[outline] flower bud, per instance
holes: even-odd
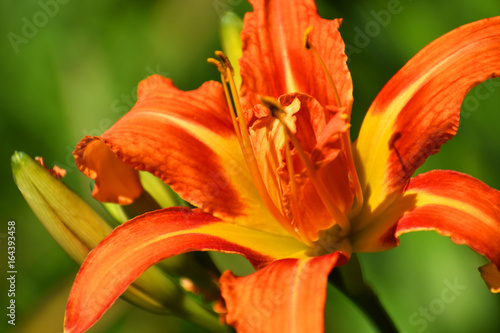
[[[94,210],[60,180],[65,171],[56,167],[51,170],[45,168],[42,159],[38,158],[38,162],[23,152],[15,152],[11,159],[11,163],[14,179],[18,187],[28,204],[50,234],[75,262],[81,264],[89,252],[105,237],[113,230]],[[200,325],[221,328],[215,315],[204,307],[187,296],[180,287],[167,276],[158,267],[151,267],[140,276],[127,290],[123,295],[125,299],[136,305],[152,312],[164,314],[175,314],[199,323]]]
[[[23,152],[15,152],[12,158],[11,163],[14,179],[19,189],[30,207],[52,237],[68,254],[76,263],[81,264],[90,250],[96,246],[101,240],[111,232],[112,228],[91,208],[78,196],[59,180],[63,173],[60,169],[56,168],[49,170],[44,167],[42,158],[38,162]]]

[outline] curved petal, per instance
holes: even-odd
[[[500,293],[500,271],[498,267],[494,264],[493,263],[489,263],[479,268],[482,278],[483,278],[490,289],[491,292],[496,293]]]
[[[82,265],[76,278],[66,307],[65,332],[82,332],[94,324],[130,284],[145,270],[159,261],[181,253],[200,250],[243,254],[257,269],[275,260],[286,258],[307,258],[306,252],[308,248],[294,238],[278,236],[226,223],[197,209],[193,210],[178,207],[161,210],[142,215],[118,227],[91,252]]]
[[[461,104],[469,89],[487,79],[500,76],[500,17],[474,22],[454,30],[431,43],[410,60],[386,85],[373,102],[363,122],[355,148],[356,163],[365,196],[365,214],[381,212],[402,190],[416,169],[423,164],[428,156],[437,152],[442,144],[455,135],[458,125]]]
[[[285,259],[274,262],[263,269],[245,277],[235,277],[230,271],[226,271],[221,278],[221,290],[228,312],[226,320],[229,324],[234,326],[238,332],[250,332],[269,333],[280,332],[311,333],[324,331],[324,307],[326,296],[327,279],[330,271],[339,264],[340,253],[332,254],[303,260],[291,259]]]
[[[333,80],[339,93],[341,105],[350,113],[352,102],[352,84],[351,77],[346,65],[347,58],[344,53],[344,44],[338,30],[341,20],[326,20],[319,17],[314,0],[301,1],[279,0],[273,1],[251,0],[255,12],[245,14],[244,25],[242,32],[243,54],[240,60],[240,68],[242,79],[242,103],[244,107],[250,108],[259,103],[257,95],[270,96],[276,98],[286,93],[301,92],[315,97],[324,107],[328,105],[337,105],[333,89],[329,84],[325,73],[317,59],[312,52],[307,50],[304,45],[304,34],[309,26],[314,28],[308,40],[316,47],[330,74],[334,75]]]
[[[131,204],[134,200],[138,198],[143,191],[138,172],[131,167],[123,163],[104,142],[100,137],[94,137],[86,136],[77,146],[73,154],[77,165],[82,172],[95,181],[95,185],[92,192],[92,196],[96,199],[102,202],[114,202],[123,205]]]
[[[75,153],[77,165],[85,174],[94,179],[98,185],[98,199],[123,196],[122,189],[127,187],[117,187],[112,174],[121,167],[116,163],[110,164],[108,160],[116,160],[113,153],[122,161],[122,167],[148,171],[159,177],[184,199],[207,212],[221,218],[278,234],[285,234],[284,230],[271,216],[263,204],[253,183],[237,139],[221,85],[215,82],[207,82],[195,91],[182,91],[176,88],[170,80],[154,74],[139,85],[137,102],[133,109],[122,118],[100,137],[86,137],[78,145]]]
[[[452,171],[435,170],[419,175],[411,180],[407,189],[404,194],[393,202],[384,213],[371,222],[370,226],[352,236],[353,246],[353,251],[360,252],[371,252],[385,250],[398,244],[397,238],[404,233],[421,230],[434,230],[445,236],[449,236],[455,243],[468,245],[475,251],[485,256],[498,267],[500,267],[500,191],[491,188],[480,181],[468,175]]]

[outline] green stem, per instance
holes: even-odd
[[[336,287],[362,310],[379,330],[384,333],[395,333],[399,332],[397,328],[372,288],[366,282],[363,277],[362,271],[357,256],[354,254],[346,265],[333,270],[329,277],[329,282]]]

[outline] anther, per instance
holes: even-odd
[[[215,55],[220,59],[224,67],[228,70],[229,70],[230,75],[233,76],[234,74],[234,70],[227,56],[221,51],[215,51]]]
[[[306,49],[309,50],[311,47],[312,46],[309,42],[309,36],[313,29],[313,27],[311,26],[307,28],[304,34],[303,40],[303,44]]]
[[[214,65],[220,73],[225,81],[227,82],[227,72],[222,63],[219,61],[213,58],[209,58],[208,57],[207,62]]]
[[[283,108],[277,100],[271,97],[267,96],[259,96],[259,100],[262,104],[264,106],[270,110],[271,114],[271,116],[275,118],[279,118],[279,114],[283,114],[284,112]]]

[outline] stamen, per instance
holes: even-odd
[[[295,173],[293,163],[291,156],[289,143],[288,138],[285,127],[283,127],[284,138],[285,144],[285,154],[288,171],[290,178],[291,200],[292,211],[294,218],[295,222],[295,227],[300,235],[303,235],[303,226],[301,222],[300,214],[298,210],[299,205],[298,202],[298,194],[297,185],[295,177]],[[260,96],[259,99],[263,105],[267,107],[270,111],[273,118],[278,118],[279,114],[283,114],[284,111],[276,100],[270,97],[264,96]]]
[[[345,158],[349,172],[350,180],[352,183],[355,191],[356,203],[349,213],[349,217],[351,218],[357,215],[360,211],[363,205],[363,194],[352,156],[350,133],[351,132],[347,131],[341,135],[341,144],[346,155]],[[304,34],[304,46],[307,50],[311,50],[319,62],[326,76],[329,83],[333,90],[336,102],[338,107],[342,107],[338,92],[331,76],[322,59],[317,51],[308,38],[314,27],[308,27]],[[344,112],[341,116],[346,122],[350,123],[350,115]]]
[[[226,70],[220,61],[217,60],[213,58],[209,58],[208,57],[207,62],[214,65],[217,69],[223,78],[224,80],[222,81],[227,81],[227,74]]]
[[[279,102],[269,97],[261,98],[262,104],[271,110],[272,115],[278,119],[283,127],[285,132],[285,139],[289,138],[296,150],[308,173],[313,184],[325,206],[334,220],[340,227],[346,235],[350,232],[351,227],[348,219],[336,206],[330,194],[322,182],[321,182],[311,161],[305,152],[299,141],[288,127],[283,116],[284,111]]]
[[[294,219],[293,219],[292,223],[296,222],[295,223],[295,229],[300,234],[298,235],[303,235],[303,225],[301,222],[301,218],[300,213],[298,208],[299,206],[298,194],[297,185],[295,177],[295,173],[292,159],[290,151],[290,147],[286,133],[285,129],[283,126],[285,145],[285,153],[287,166],[290,179],[291,199],[291,206]]]
[[[280,119],[279,118],[279,116],[286,113],[285,112],[280,103],[275,99],[271,97],[265,96],[259,96],[259,99],[262,104],[270,110],[272,117]]]
[[[232,78],[234,75],[234,70],[227,56],[221,51],[215,51],[216,56],[220,58],[223,65],[228,71],[229,69],[229,74]]]
[[[230,95],[227,85],[227,73],[224,68],[220,61],[212,58],[207,58],[207,62],[215,65],[218,70],[221,74],[221,82],[223,87],[226,100],[230,113],[232,121],[238,140],[240,147],[243,147],[243,143],[240,130],[239,130],[237,121],[236,120],[235,112],[233,106]]]
[[[216,51],[216,55],[220,58],[221,61],[211,58],[207,59],[208,62],[214,64],[221,74],[222,85],[223,85],[227,103],[230,110],[232,120],[244,157],[257,190],[266,207],[279,223],[292,235],[299,240],[304,241],[296,232],[290,222],[278,209],[269,194],[262,178],[252,146],[246,123],[245,122],[243,113],[236,87],[233,78],[234,72],[228,58],[220,51]],[[235,113],[237,117],[236,120]]]

